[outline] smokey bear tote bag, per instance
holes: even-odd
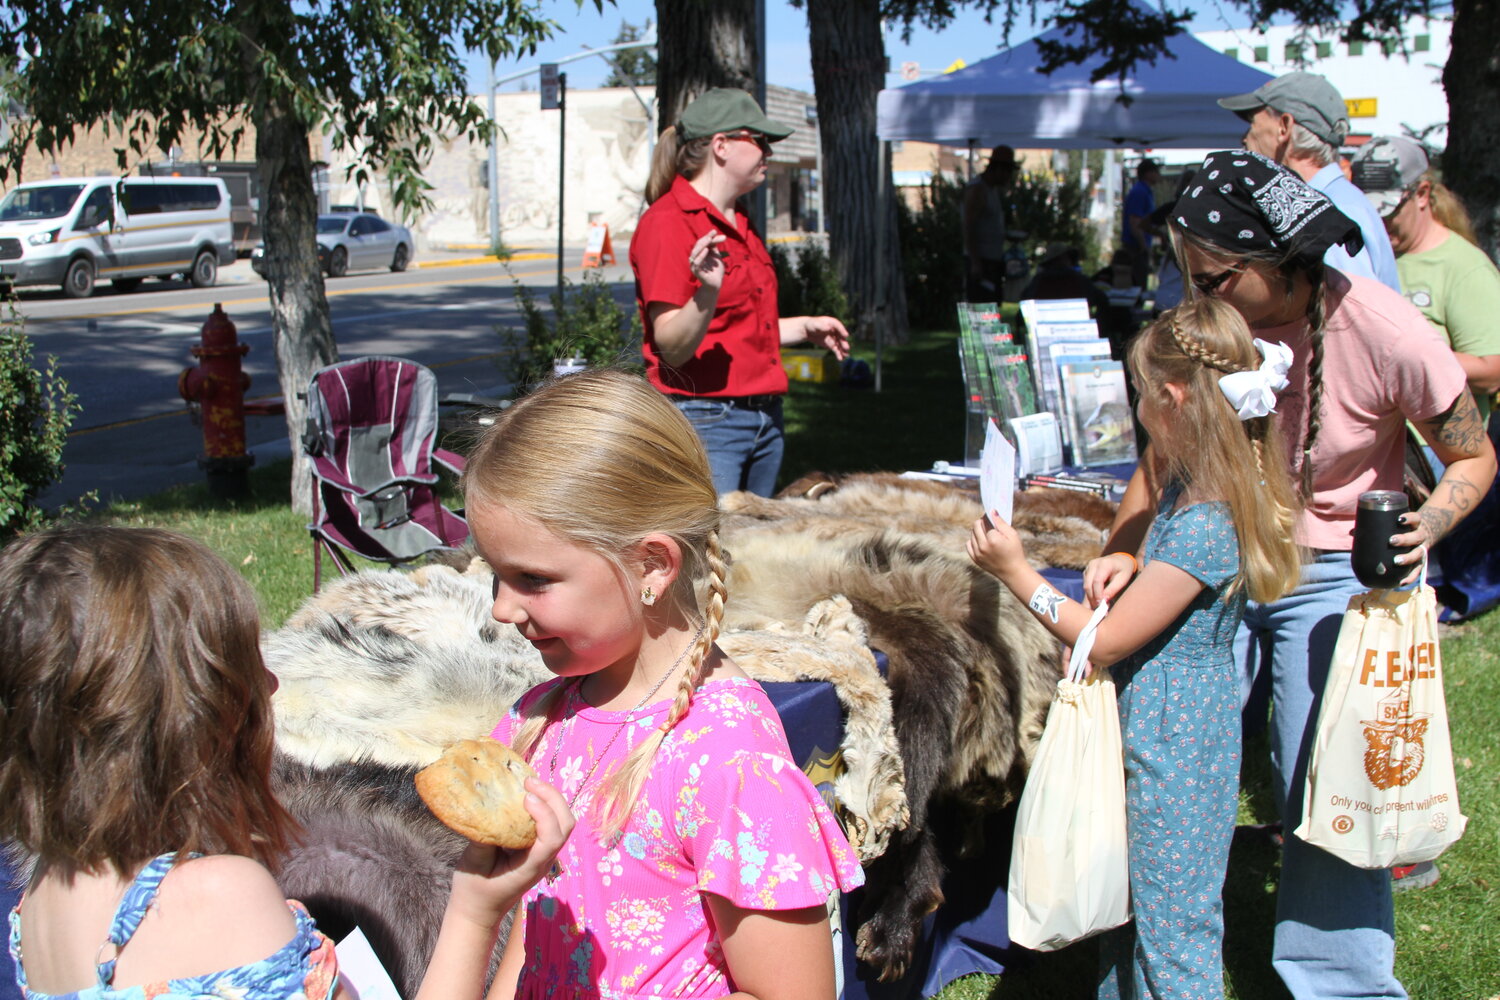
[[[1411,591],[1375,590],[1352,597],[1344,615],[1321,707],[1305,787],[1303,818],[1295,835],[1357,866],[1376,869],[1431,860],[1460,838],[1468,821],[1459,810],[1436,629],[1436,596],[1426,582],[1425,563],[1420,586]]]

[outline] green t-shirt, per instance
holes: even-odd
[[[1483,251],[1456,234],[1451,233],[1440,245],[1428,251],[1404,254],[1397,258],[1397,266],[1404,294],[1448,342],[1454,351],[1480,357],[1500,354],[1500,272]],[[1481,416],[1486,421],[1491,411],[1491,399],[1487,396],[1477,400]]]

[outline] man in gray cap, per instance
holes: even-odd
[[[1359,189],[1345,177],[1338,163],[1338,151],[1350,128],[1345,104],[1339,92],[1321,75],[1297,71],[1276,78],[1251,93],[1222,98],[1217,103],[1245,120],[1250,126],[1242,141],[1244,148],[1261,154],[1292,170],[1315,189],[1325,194],[1341,212],[1359,225],[1365,246],[1352,256],[1336,243],[1327,251],[1324,263],[1347,273],[1358,274],[1378,280],[1399,293],[1401,289],[1395,259],[1383,222]]]

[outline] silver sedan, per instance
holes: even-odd
[[[408,228],[367,212],[348,213],[337,212],[318,216],[316,226],[317,253],[320,267],[330,276],[341,276],[352,270],[387,268],[395,272],[405,271],[413,258],[414,240]],[[251,263],[254,271],[265,276],[264,249],[263,243],[252,250]]]

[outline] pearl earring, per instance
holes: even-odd
[[[656,602],[657,596],[651,587],[647,586],[641,593],[641,600],[644,605],[651,606]]]

